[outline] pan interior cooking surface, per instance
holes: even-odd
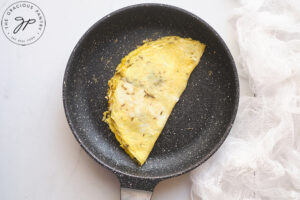
[[[235,116],[238,98],[238,83],[234,63],[228,50],[217,34],[204,22],[192,15],[179,9],[170,9],[166,6],[150,6],[135,6],[115,12],[96,23],[83,37],[74,49],[69,61],[64,80],[64,105],[69,123],[75,136],[88,153],[100,163],[114,171],[132,176],[153,178],[158,177],[167,177],[183,173],[195,167],[206,160],[221,144],[227,135]],[[107,82],[113,75],[117,66],[123,57],[133,50],[146,39],[154,40],[164,36],[173,36],[188,37],[206,44],[206,48],[200,62],[191,75],[186,89],[171,114],[146,163],[141,168],[124,152],[107,125],[102,120],[102,113],[107,110],[107,102],[105,98],[108,87]]]

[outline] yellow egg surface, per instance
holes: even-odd
[[[117,67],[115,74],[108,82],[109,87],[107,96],[108,100],[108,111],[104,112],[103,120],[107,123],[122,147],[130,157],[137,161],[139,165],[143,165],[150,153],[156,141],[164,127],[171,112],[182,93],[185,89],[190,75],[193,70],[198,64],[205,48],[205,45],[189,38],[183,38],[176,36],[167,36],[154,41],[149,41],[145,43],[125,56]]]

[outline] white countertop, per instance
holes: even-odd
[[[40,40],[28,46],[19,46],[9,41],[0,30],[0,159],[0,189],[1,199],[10,200],[22,199],[39,200],[78,200],[82,199],[93,200],[105,199],[118,200],[120,195],[119,182],[113,174],[98,164],[85,153],[76,141],[69,128],[65,117],[62,102],[62,83],[65,67],[70,54],[75,45],[84,32],[94,23],[105,15],[119,8],[144,1],[121,1],[113,0],[107,1],[93,0],[89,1],[71,0],[60,1],[56,0],[50,1],[34,0],[34,3],[40,7],[46,18],[47,25],[44,33]],[[172,1],[159,1],[174,5],[192,12],[208,22],[223,38],[235,55],[236,50],[232,28],[228,20],[232,13],[232,9],[237,6],[233,0],[225,1],[220,0],[202,1],[198,0]],[[154,191],[153,200],[171,199],[175,200],[190,199],[190,186],[189,173],[182,176],[164,181],[158,184]],[[0,0],[0,12],[1,16],[6,8],[16,1],[8,1]]]

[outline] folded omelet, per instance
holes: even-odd
[[[154,41],[150,41],[146,42],[123,58],[121,62],[117,67],[115,74],[108,82],[109,87],[107,96],[108,100],[108,110],[104,114],[103,120],[107,123],[122,147],[127,153],[141,165],[143,165],[150,153],[156,141],[164,127],[169,116],[173,108],[186,87],[190,74],[197,65],[205,49],[205,45],[189,38],[182,38],[175,36],[167,36]]]

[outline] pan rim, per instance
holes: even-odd
[[[181,175],[190,171],[194,169],[202,164],[210,158],[219,148],[223,144],[229,133],[235,120],[238,108],[239,103],[240,89],[238,75],[235,63],[233,58],[226,44],[219,34],[206,22],[202,19],[196,15],[188,11],[178,7],[171,5],[167,4],[155,3],[143,3],[139,4],[135,4],[118,9],[106,15],[93,24],[81,37],[73,49],[69,58],[67,64],[64,74],[63,81],[63,88],[62,93],[63,101],[63,105],[65,112],[66,118],[72,133],[82,148],[98,163],[118,175],[123,175],[134,178],[139,179],[160,180]],[[218,143],[215,144],[211,151],[207,154],[200,160],[186,168],[180,171],[160,176],[137,176],[114,168],[94,155],[89,149],[82,141],[80,137],[79,137],[72,121],[67,103],[68,96],[66,95],[66,91],[65,84],[68,79],[72,61],[78,48],[79,48],[83,41],[89,34],[93,30],[100,24],[106,21],[110,17],[118,14],[130,9],[139,8],[143,7],[158,7],[170,9],[175,10],[194,18],[201,23],[214,34],[221,44],[229,58],[230,64],[232,68],[234,77],[235,88],[236,94],[234,98],[234,105],[233,112],[231,116],[227,127],[223,134]]]

